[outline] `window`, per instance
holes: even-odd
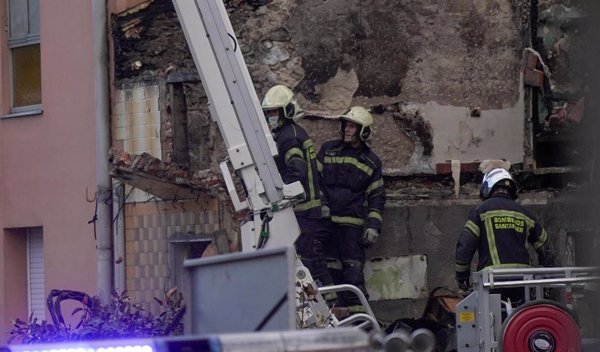
[[[28,275],[28,314],[38,318],[40,321],[45,319],[46,303],[45,305],[46,299],[44,283],[45,278],[44,269],[43,236],[41,227],[27,229],[27,253]]]
[[[17,113],[41,109],[41,70],[39,4],[39,0],[8,0],[9,25],[8,30],[9,34],[8,39],[10,74],[11,89],[10,90],[11,106],[10,113]]]

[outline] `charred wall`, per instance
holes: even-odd
[[[286,84],[297,92],[302,107],[315,117],[338,114],[351,105],[360,104],[372,107],[395,105],[401,109],[375,109],[374,149],[384,159],[384,166],[391,174],[434,173],[435,164],[452,158],[469,162],[479,159],[504,157],[522,162],[523,141],[504,143],[500,151],[493,146],[503,139],[480,126],[489,125],[502,116],[519,127],[511,132],[520,135],[524,121],[520,100],[519,71],[522,49],[525,45],[523,18],[527,11],[528,1],[491,1],[459,0],[440,3],[427,0],[412,2],[410,7],[402,1],[380,0],[363,1],[275,0],[264,6],[252,6],[240,1],[225,2],[259,98],[274,84]],[[115,76],[117,85],[146,80],[161,80],[174,73],[195,74],[195,69],[171,3],[163,1],[148,1],[143,8],[113,16],[113,34],[115,45]],[[215,164],[204,159],[203,145],[194,141],[210,141],[218,130],[206,128],[211,122],[206,112],[192,104],[189,109],[197,112],[193,119],[189,119],[187,136],[192,168]],[[336,135],[337,126],[322,127],[333,124],[316,119],[302,121],[317,144]],[[427,140],[407,126],[398,124],[398,113],[416,115],[430,126]],[[206,99],[198,82],[190,83],[188,101]],[[481,112],[480,119],[472,119],[468,113],[474,108]]]
[[[224,158],[223,144],[217,126],[212,122],[207,106],[207,98],[204,92],[177,17],[171,1],[148,1],[125,12],[113,15],[112,22],[114,61],[114,81],[117,89],[127,89],[141,85],[154,84],[160,87],[160,103],[162,119],[161,142],[163,146],[162,159],[182,164],[193,170],[216,169],[216,163]]]

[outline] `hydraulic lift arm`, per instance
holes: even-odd
[[[230,165],[240,176],[247,194],[244,200],[239,200],[227,162],[221,163],[221,169],[236,211],[249,208],[254,218],[241,227],[242,251],[281,246],[292,247],[300,232],[293,208],[294,201],[305,197],[301,183],[284,184],[278,171],[273,156],[277,154],[277,149],[270,132],[238,43],[222,0],[173,0],[184,33],[209,100],[209,108],[212,117],[218,124],[228,152]],[[321,295],[309,272],[296,257],[297,322],[299,327],[324,327],[338,324]]]
[[[265,248],[283,246],[292,247],[300,232],[293,208],[294,202],[305,197],[301,183],[284,184],[273,157],[277,154],[277,148],[271,135],[246,65],[222,0],[173,0],[184,33],[209,100],[209,107],[212,117],[218,124],[228,152],[230,165],[240,176],[247,194],[245,201],[239,199],[227,163],[221,163],[221,168],[236,211],[248,208],[252,212],[253,220],[243,224],[241,229],[242,251],[249,251]],[[310,273],[296,257],[295,284],[298,328],[352,325],[358,319],[364,323],[358,326],[380,331],[380,328],[366,299],[360,290],[354,288],[368,313],[339,321],[331,313]],[[333,290],[348,290],[345,285],[327,287],[329,293]]]
[[[299,181],[289,185],[283,183],[273,158],[277,153],[276,146],[270,133],[256,93],[235,35],[222,1],[211,1],[174,0],[174,4],[190,49],[207,95],[209,99],[209,107],[212,117],[218,124],[228,152],[230,165],[239,174],[247,192],[246,200],[240,200],[236,191],[226,161],[220,165],[236,211],[249,208],[254,216],[254,221],[242,226],[242,250],[245,251],[276,246],[292,246],[299,233],[298,224],[291,207],[294,198],[305,196],[303,189]],[[264,221],[268,221],[269,231],[265,231]]]

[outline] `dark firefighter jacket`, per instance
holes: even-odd
[[[330,208],[331,222],[363,228],[374,228],[381,231],[382,218],[385,199],[385,193],[382,175],[382,164],[379,158],[366,146],[359,148],[354,148],[340,140],[326,142],[322,147],[317,156],[319,163],[319,170],[322,176],[322,186],[324,194]]]
[[[507,194],[498,193],[483,202],[477,207],[471,210],[465,225],[457,241],[456,254],[456,279],[468,279],[470,274],[470,264],[475,252],[478,251],[479,259],[477,270],[489,267],[527,267],[531,265],[526,243],[528,242],[537,252],[539,263],[543,266],[554,266],[554,261],[551,244],[546,232],[530,213],[523,208]]]
[[[282,126],[274,130],[274,139],[277,145],[278,154],[275,158],[276,165],[284,183],[289,184],[299,180],[302,185],[306,196],[305,200],[295,205],[294,210],[297,216],[301,216],[319,219],[321,218],[321,208],[320,191],[315,148],[313,143],[304,129],[293,122],[286,121]]]

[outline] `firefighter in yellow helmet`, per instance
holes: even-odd
[[[330,214],[330,233],[326,251],[328,255],[333,255],[341,265],[341,281],[335,284],[345,283],[354,285],[361,289],[367,297],[363,272],[365,257],[364,249],[373,246],[378,239],[382,224],[385,199],[385,192],[382,174],[382,163],[369,146],[368,142],[372,131],[373,118],[368,110],[360,106],[354,106],[339,117],[341,124],[341,139],[329,141],[323,144],[317,156],[322,177],[322,185]],[[350,307],[359,305],[358,297],[351,293],[342,295],[339,304]]]
[[[305,200],[295,205],[294,210],[301,232],[295,244],[296,251],[303,263],[308,269],[318,285],[325,286],[333,283],[326,266],[324,254],[322,246],[323,238],[328,233],[321,220],[321,193],[317,168],[315,147],[305,130],[294,121],[304,115],[292,91],[283,85],[276,85],[268,90],[262,101],[262,107],[278,149],[278,154],[275,158],[276,164],[284,182],[288,184],[299,180],[304,188],[306,196]]]

